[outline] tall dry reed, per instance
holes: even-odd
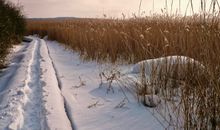
[[[201,63],[205,67],[202,69],[191,63],[182,67],[176,66],[165,67],[165,70],[160,70],[159,75],[155,76],[155,80],[152,80],[152,85],[156,85],[160,88],[161,94],[163,97],[167,98],[168,104],[173,103],[174,108],[172,112],[165,112],[163,115],[170,115],[169,119],[165,116],[164,117],[170,124],[173,128],[180,129],[220,129],[220,55],[220,38],[219,17],[208,17],[192,16],[193,17],[156,16],[156,15],[152,17],[127,19],[84,19],[62,20],[28,20],[28,34],[38,34],[42,36],[48,35],[49,39],[56,40],[62,43],[68,47],[80,53],[83,58],[89,60],[105,61],[109,60],[113,62],[120,61],[124,61],[130,63],[134,63],[142,60],[173,55],[181,55],[193,58]],[[178,120],[184,120],[182,125]],[[173,101],[177,98],[178,102]],[[181,82],[181,87],[178,86]],[[171,114],[173,112],[175,115]]]

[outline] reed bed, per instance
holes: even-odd
[[[203,70],[194,64],[189,64],[184,66],[174,65],[171,66],[159,71],[159,75],[155,76],[151,82],[151,87],[159,87],[162,95],[175,106],[170,113],[169,110],[161,115],[169,115],[169,119],[167,116],[163,116],[169,123],[172,128],[179,129],[220,129],[220,55],[220,32],[219,17],[213,17],[196,16],[186,17],[169,17],[161,15],[154,15],[156,16],[142,18],[120,19],[83,19],[61,20],[28,20],[28,34],[38,34],[42,36],[48,36],[49,39],[58,41],[62,43],[66,46],[80,53],[81,56],[86,60],[94,60],[102,62],[109,61],[116,63],[119,61],[130,63],[135,63],[142,60],[167,56],[176,55],[186,56],[194,59],[200,62],[204,66]],[[178,120],[184,120],[182,125]],[[177,87],[179,83],[182,83],[181,87]],[[178,102],[173,100],[179,98]],[[174,117],[172,113],[177,113]],[[145,87],[150,87],[146,85],[142,85]]]

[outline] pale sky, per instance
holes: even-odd
[[[9,0],[16,4],[18,3],[23,6],[23,10],[24,14],[28,17],[36,18],[55,17],[103,17],[103,14],[106,14],[108,18],[109,17],[121,17],[123,12],[126,16],[132,16],[132,12],[133,13],[137,14],[140,1],[141,0]],[[141,10],[147,12],[144,14],[149,15],[153,10],[153,0],[143,0]],[[154,0],[154,12],[161,12],[161,11],[165,6],[165,0]],[[188,0],[181,0],[181,7],[182,13],[185,13],[186,7]],[[195,10],[199,11],[200,0],[193,0]],[[172,0],[174,1],[173,6],[173,14],[177,10],[179,3],[178,5],[179,0]],[[168,6],[171,7],[171,0],[168,0]],[[168,10],[171,11],[170,7]],[[209,1],[211,0],[206,0]]]

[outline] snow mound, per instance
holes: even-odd
[[[204,68],[204,66],[199,62],[191,58],[184,56],[170,56],[166,57],[158,58],[154,59],[150,59],[142,61],[139,62],[134,65],[131,69],[130,73],[135,74],[137,74],[141,72],[142,70],[143,64],[145,69],[145,74],[147,75],[151,75],[153,69],[159,70],[166,65],[177,65],[181,66],[189,64],[194,64],[199,67]]]
[[[171,72],[174,70],[173,67],[179,67],[179,73],[184,72],[187,68],[189,64],[204,70],[204,66],[199,62],[191,58],[184,56],[169,56],[167,57],[161,57],[161,58],[145,60],[137,63],[132,66],[131,65],[131,69],[124,73],[120,73],[120,76],[116,76],[118,77],[113,80],[109,81],[108,80],[100,84],[100,86],[107,88],[108,91],[111,91],[118,90],[126,88],[131,93],[135,95],[135,94],[140,93],[142,97],[143,96],[141,100],[142,100],[143,104],[148,107],[156,107],[161,103],[162,99],[160,95],[160,91],[159,86],[155,85],[157,86],[152,87],[151,82],[152,73],[159,75],[159,71],[165,67],[168,72],[171,71]],[[145,78],[144,76],[145,81],[144,81],[148,87],[147,86],[147,91],[148,93],[143,94],[141,89],[142,89],[143,84],[142,82],[143,78],[141,74],[144,65],[145,73]],[[169,81],[172,82],[172,81],[173,80]]]

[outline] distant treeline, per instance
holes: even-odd
[[[22,37],[25,32],[25,26],[26,26],[24,17],[21,12],[19,7],[17,7],[11,3],[7,1],[3,0],[0,0],[0,68],[4,67],[5,65],[5,58],[9,51],[9,48],[14,44],[19,43],[22,38]]]

